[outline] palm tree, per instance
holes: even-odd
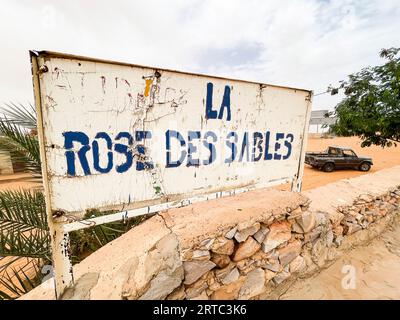
[[[15,298],[25,293],[37,285],[40,279],[39,266],[50,262],[49,233],[45,213],[45,205],[43,193],[39,190],[31,191],[24,190],[14,191],[0,191],[0,256],[4,258],[0,262],[0,299],[10,299]],[[2,109],[3,115],[0,119],[0,150],[9,152],[14,163],[22,164],[27,171],[31,172],[33,179],[39,180],[41,176],[39,146],[36,133],[36,114],[33,106],[26,107],[21,104],[9,103]],[[27,273],[28,268],[33,266],[34,272]]]
[[[41,273],[43,265],[51,265],[50,239],[45,210],[45,200],[41,187],[36,190],[0,191],[0,299],[14,299],[24,294],[39,284],[45,275]],[[33,179],[41,182],[41,168],[35,108],[31,105],[27,107],[21,104],[8,103],[1,110],[3,115],[0,119],[0,150],[9,152],[13,161],[23,165],[26,171],[31,173]],[[105,244],[121,235],[135,225],[141,222],[144,218],[133,218],[126,222],[116,222],[76,231],[71,234],[71,241],[72,259],[75,264],[85,257]],[[95,209],[86,213],[86,218],[103,214]]]

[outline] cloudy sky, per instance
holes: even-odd
[[[268,83],[312,89],[316,94],[325,91],[329,84],[335,84],[349,74],[365,66],[383,63],[377,52],[384,47],[400,46],[400,0],[394,0],[293,0],[289,1],[243,0],[218,0],[119,1],[84,1],[0,0],[0,43],[2,66],[0,74],[0,103],[10,101],[33,102],[32,86],[28,53],[30,49],[56,51],[146,65],[246,79]],[[325,95],[315,97],[313,109],[333,108],[341,97]]]

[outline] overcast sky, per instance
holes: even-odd
[[[400,0],[394,0],[334,0],[267,1],[263,0],[218,0],[118,1],[54,1],[0,0],[0,43],[2,66],[0,74],[0,101],[33,102],[32,86],[28,50],[49,50],[185,71],[205,73],[275,84],[312,89],[316,94],[325,91],[329,84],[335,84],[349,74],[365,66],[383,63],[377,52],[384,47],[400,46]],[[314,97],[313,109],[333,108],[341,97],[325,95]]]

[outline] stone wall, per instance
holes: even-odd
[[[299,277],[307,277],[327,266],[339,256],[341,252],[363,241],[367,241],[381,232],[400,211],[400,166],[348,180],[344,180],[299,194],[275,190],[258,190],[228,198],[214,200],[164,212],[154,216],[124,235],[102,248],[74,267],[75,285],[64,294],[64,299],[243,299],[276,298],[283,289]],[[51,281],[29,292],[23,299],[55,299]]]

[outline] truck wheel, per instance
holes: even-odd
[[[327,163],[323,166],[322,170],[325,172],[332,172],[334,169],[334,164],[332,163]]]
[[[366,172],[370,170],[371,166],[368,162],[364,162],[359,166],[359,170],[362,171]]]

